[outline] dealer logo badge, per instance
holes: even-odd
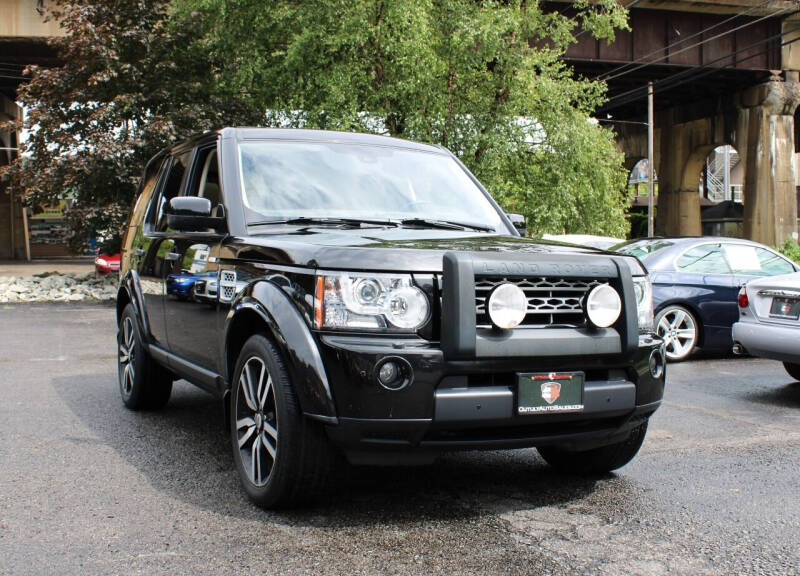
[[[541,384],[541,396],[548,404],[552,404],[560,397],[561,385],[559,382],[550,381],[545,383]]]

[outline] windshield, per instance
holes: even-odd
[[[497,211],[458,163],[448,155],[397,148],[333,143],[271,141],[253,141],[240,144],[240,159],[243,194],[249,224],[303,218],[340,218],[376,220],[433,219],[485,226],[495,231],[507,232]]]
[[[625,243],[613,247],[610,249],[623,254],[636,256],[644,262],[652,254],[662,249],[673,245],[674,243],[670,241],[662,239],[650,239],[646,240],[641,240]]]

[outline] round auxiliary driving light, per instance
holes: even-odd
[[[492,322],[497,328],[506,329],[511,329],[519,325],[523,320],[527,312],[527,299],[522,289],[514,284],[508,283],[503,283],[496,287],[492,292],[488,300],[488,314]]]
[[[611,326],[619,317],[622,305],[620,297],[616,290],[607,284],[602,284],[592,289],[589,293],[586,299],[586,313],[589,320],[595,327],[605,328]]]

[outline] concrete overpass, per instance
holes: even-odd
[[[579,75],[607,81],[610,100],[597,114],[601,120],[613,122],[629,168],[646,156],[646,129],[639,122],[646,121],[646,83],[653,80],[655,88],[655,166],[659,181],[656,229],[661,234],[697,235],[701,233],[699,179],[707,154],[717,146],[728,144],[736,147],[744,167],[744,237],[776,246],[797,231],[796,111],[800,100],[800,5],[796,2],[753,0],[702,0],[694,2],[641,0],[629,2],[631,31],[619,33],[611,45],[584,35],[567,53],[567,59]]]

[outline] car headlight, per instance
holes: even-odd
[[[105,259],[97,257],[95,261],[95,264],[99,266],[104,266],[102,267],[108,266],[108,262]]]
[[[375,274],[367,275],[343,273],[316,277],[315,310],[314,325],[318,328],[382,330],[413,332],[423,326],[429,320],[430,310],[428,299],[424,292],[414,285],[410,275],[387,275]]]
[[[633,278],[634,286],[634,291],[636,299],[638,316],[639,333],[648,333],[654,331],[653,295],[651,283],[648,276],[638,276]]]

